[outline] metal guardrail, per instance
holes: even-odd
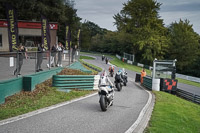
[[[37,73],[40,65],[40,71],[45,70],[43,71],[53,69],[56,67],[65,67],[70,65],[71,63],[76,61],[79,59],[79,55],[77,50],[73,55],[71,51],[69,56],[69,51],[62,51],[64,52],[60,54],[58,53],[53,53],[53,54],[48,51],[44,51],[44,52],[39,54],[39,52],[35,51],[27,51],[26,54],[21,52],[0,52],[0,80],[8,80],[17,77],[19,77],[36,73],[36,71]],[[58,59],[61,59],[61,63],[60,60],[58,62]],[[61,64],[63,64],[58,66],[58,63]],[[53,56],[50,55],[55,55]]]
[[[196,95],[192,93],[179,89],[177,89],[176,94],[176,95],[189,101],[193,101],[192,102],[200,104],[200,96],[198,95]]]
[[[101,72],[101,70],[97,68],[94,67],[88,63],[85,62],[81,60],[79,60],[81,63],[90,68],[98,72]]]

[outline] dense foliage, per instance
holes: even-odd
[[[6,19],[4,2],[7,2],[16,8],[18,13],[18,19],[23,20],[40,21],[40,13],[44,14],[51,22],[58,22],[59,29],[58,30],[58,37],[59,41],[64,42],[65,28],[64,29],[65,24],[69,24],[72,29],[72,34],[73,44],[76,44],[77,35],[77,31],[81,26],[81,50],[86,51],[92,51],[117,54],[123,54],[123,52],[129,53],[135,55],[135,61],[148,65],[152,65],[152,62],[155,58],[160,59],[177,59],[177,72],[200,77],[200,73],[199,69],[200,65],[200,36],[196,33],[194,31],[188,20],[181,20],[178,22],[173,22],[169,27],[165,27],[162,20],[158,14],[162,4],[154,0],[130,0],[126,3],[124,3],[121,11],[114,15],[115,24],[117,28],[117,31],[111,31],[101,28],[96,24],[88,20],[82,23],[80,22],[81,18],[78,17],[74,8],[74,0],[19,0],[1,0],[0,5],[0,19]]]
[[[93,34],[88,41],[88,46],[86,50],[90,50],[100,52],[123,54],[123,52],[129,53],[135,55],[135,61],[148,65],[152,65],[152,62],[155,58],[160,59],[170,60],[177,59],[177,72],[180,73],[200,77],[200,73],[199,69],[200,65],[200,37],[193,29],[191,25],[188,20],[170,23],[172,24],[168,27],[165,27],[162,19],[160,19],[158,11],[160,10],[161,4],[153,0],[131,0],[124,4],[122,9],[119,14],[114,15],[115,24],[118,30],[114,32],[105,30],[105,32],[96,34],[96,35]],[[100,31],[98,26],[95,27]],[[91,32],[88,28],[87,32]]]
[[[25,20],[36,21],[40,21],[41,14],[43,14],[47,17],[50,22],[58,22],[58,24],[59,28],[57,32],[59,40],[60,41],[64,43],[65,30],[64,29],[65,24],[69,24],[71,27],[73,32],[73,38],[76,38],[77,31],[80,26],[80,22],[81,18],[78,17],[76,13],[77,10],[73,7],[75,3],[73,1],[69,0],[19,0],[1,0],[0,5],[0,13],[1,11],[0,18],[2,19],[6,19],[5,3],[7,2],[8,3],[14,7],[17,10],[18,20]]]

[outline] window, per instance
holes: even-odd
[[[19,35],[19,43],[21,43],[26,47],[37,47],[37,44],[40,43],[41,43],[41,36],[25,36],[21,35],[20,37]]]
[[[0,47],[4,46],[2,44],[2,35],[0,35]]]

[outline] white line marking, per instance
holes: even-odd
[[[141,121],[144,115],[147,110],[147,109],[150,104],[152,99],[152,95],[149,91],[145,90],[149,95],[148,101],[147,102],[145,106],[144,106],[137,119],[133,124],[125,133],[132,133]],[[133,79],[130,80],[133,81]]]
[[[27,118],[32,116],[37,115],[41,113],[49,111],[63,106],[79,101],[93,96],[97,95],[97,93],[95,93],[93,94],[79,98],[72,100],[62,103],[58,104],[48,107],[44,108],[31,112],[24,114],[14,117],[4,120],[0,121],[0,126],[11,123]]]

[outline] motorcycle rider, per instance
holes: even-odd
[[[115,77],[115,81],[116,81],[118,80],[123,81],[122,74],[122,70],[120,70],[116,73]]]
[[[109,78],[108,77],[108,76],[105,70],[103,70],[103,71],[100,78],[99,83],[99,87],[106,87],[106,89],[110,92],[114,90],[113,85]],[[110,86],[112,87],[109,87]]]
[[[106,64],[108,64],[109,59],[106,57],[105,58]]]
[[[113,65],[109,67],[109,72],[112,73],[113,72],[114,74],[114,66]]]
[[[125,84],[129,81],[127,80],[128,76],[127,78],[127,73],[123,67],[122,70],[122,76],[125,87],[127,85]]]

